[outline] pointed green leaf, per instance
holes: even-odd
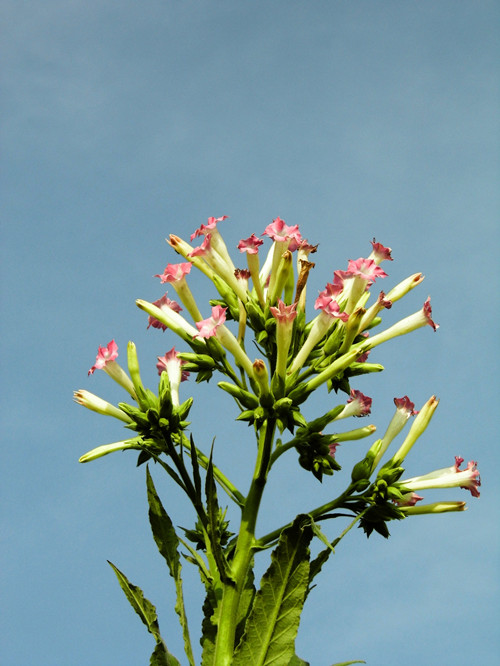
[[[294,655],[294,644],[309,579],[309,545],[312,535],[309,516],[298,516],[290,527],[283,531],[277,547],[271,556],[272,561],[269,568],[262,578],[261,587],[256,596],[246,627],[246,631],[234,655],[233,666],[260,666],[282,664],[288,664]]]
[[[125,575],[112,563],[109,560],[108,562],[113,569],[118,579],[120,585],[130,603],[145,625],[150,633],[152,633],[157,641],[161,640],[155,607],[150,601],[145,598],[141,589],[129,582]]]
[[[185,610],[182,585],[180,556],[178,551],[179,541],[173,525],[158,496],[148,467],[146,471],[147,479],[147,491],[149,507],[149,518],[154,538],[159,551],[166,561],[171,575],[175,581],[176,595],[175,610],[178,615],[182,629],[186,654],[190,664],[194,666],[194,659],[189,635],[188,622]]]
[[[150,659],[150,666],[181,666],[180,662],[168,651],[163,642],[156,645]]]
[[[150,661],[151,666],[180,666],[180,662],[169,652],[161,637],[158,624],[156,609],[154,605],[145,597],[141,589],[129,582],[125,575],[112,563],[107,561],[113,569],[118,579],[120,585],[131,605],[146,626],[148,630],[155,638],[157,644]]]
[[[214,479],[212,455],[213,453],[213,443],[206,472],[205,488],[207,501],[208,531],[212,552],[218,568],[221,580],[226,583],[230,580],[229,569],[219,538],[219,520],[220,512],[217,497],[216,485]]]

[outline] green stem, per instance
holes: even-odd
[[[225,584],[220,611],[220,617],[214,659],[214,666],[230,666],[233,657],[238,607],[242,591],[243,590],[256,543],[255,532],[257,517],[268,474],[276,424],[274,419],[268,418],[260,429],[258,453],[254,474],[246,500],[242,510],[241,524],[231,568],[233,582]]]
[[[352,486],[350,485],[339,497],[323,505],[305,513],[309,514],[314,520],[324,514],[342,506],[345,501],[352,494]],[[284,529],[291,526],[293,523],[289,523],[271,532],[257,540],[255,546],[257,548],[264,548],[274,541],[278,539]]]

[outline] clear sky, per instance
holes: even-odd
[[[122,438],[120,424],[91,413],[72,403],[72,390],[84,387],[114,402],[124,397],[104,372],[86,377],[99,346],[115,338],[122,354],[130,338],[137,344],[146,383],[156,384],[155,360],[175,343],[172,334],[149,329],[134,300],[159,298],[163,292],[155,274],[177,258],[163,240],[170,232],[186,237],[210,216],[230,215],[221,228],[236,257],[237,240],[262,231],[278,215],[319,247],[310,287],[313,295],[352,259],[369,254],[372,237],[394,249],[384,288],[417,271],[425,273],[426,282],[386,314],[388,324],[417,310],[430,293],[438,332],[428,327],[379,349],[373,359],[387,366],[384,373],[361,379],[356,387],[374,398],[372,414],[366,421],[384,429],[393,411],[392,397],[408,394],[419,407],[435,392],[442,401],[430,427],[406,462],[411,477],[453,464],[454,454],[478,461],[483,483],[479,501],[462,490],[439,492],[440,499],[468,499],[467,513],[415,518],[391,526],[392,539],[366,538],[357,529],[340,545],[307,603],[297,642],[298,654],[315,666],[362,657],[370,666],[464,666],[495,663],[499,655],[498,634],[498,394],[498,50],[499,6],[491,1],[258,1],[3,0],[3,159],[3,324],[2,613],[0,660],[3,666],[134,666],[147,663],[154,643],[126,601],[105,559],[111,559],[154,601],[170,651],[182,656],[182,642],[172,610],[173,587],[154,545],[147,521],[144,468],[135,469],[135,454],[117,454],[84,466],[76,462],[87,449]],[[264,533],[295,513],[321,503],[342,489],[350,464],[364,455],[367,441],[342,445],[337,456],[346,471],[320,485],[299,468],[292,452],[274,478],[259,527]],[[230,465],[231,475],[244,489],[254,446],[245,425],[234,424],[232,403],[214,401],[215,380],[206,389],[191,382],[182,388],[195,396],[193,432],[202,449],[216,436],[216,458]],[[158,489],[175,524],[190,525],[191,514],[171,485],[156,475]],[[195,638],[200,621],[198,581],[184,566]],[[192,285],[206,311],[211,290],[204,280],[195,278]],[[337,398],[320,390],[316,409],[324,412]]]

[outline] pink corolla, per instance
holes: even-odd
[[[339,271],[335,273],[344,279],[357,277],[360,278],[366,282],[366,288],[372,285],[377,278],[382,278],[387,277],[387,273],[381,269],[373,259],[365,258],[360,258],[356,260],[348,260],[348,271]]]
[[[176,372],[181,371],[181,382],[188,380],[190,373],[186,370],[182,370],[182,366],[188,362],[179,358],[174,346],[173,348],[162,357],[157,357],[158,362],[156,365],[159,376],[163,371],[169,372],[169,369]]]
[[[347,401],[346,405],[337,418],[338,419],[350,417],[363,417],[371,413],[372,398],[365,395],[360,391],[352,389],[350,393],[350,397]]]
[[[241,253],[246,252],[249,254],[257,254],[259,247],[265,242],[260,239],[253,233],[249,238],[240,240],[237,246]]]
[[[201,245],[195,248],[189,253],[188,257],[198,257],[200,256],[205,257],[211,250],[211,234],[207,234],[204,239]]]
[[[96,369],[102,369],[113,379],[120,385],[136,400],[136,393],[132,381],[120,365],[116,361],[118,354],[118,347],[115,341],[111,340],[106,347],[99,346],[95,364],[88,370],[88,375],[92,375]]]
[[[278,243],[288,243],[288,249],[293,252],[295,250],[299,247],[303,239],[299,231],[298,225],[288,226],[281,218],[277,217],[273,221],[272,223],[268,225],[262,235],[267,235],[274,241]]]
[[[92,375],[96,369],[104,369],[110,363],[114,361],[118,356],[118,347],[115,340],[111,340],[106,347],[98,346],[98,352],[95,363],[88,372],[88,375]]]
[[[415,506],[417,502],[423,500],[424,498],[416,493],[411,492],[403,495],[402,499],[394,500],[395,504],[400,507],[411,507]]]
[[[465,460],[459,456],[455,456],[455,469],[457,473],[464,475],[464,485],[460,485],[461,488],[469,490],[474,497],[479,497],[480,495],[478,488],[481,484],[479,470],[477,470],[477,462],[473,461],[469,461],[465,470],[460,470],[460,467]]]
[[[213,217],[209,217],[206,225],[202,224],[190,237],[191,242],[196,237],[203,235],[205,235],[216,228],[218,222],[223,221],[229,217],[225,215],[217,218]]]
[[[270,307],[270,311],[273,316],[278,322],[283,323],[290,323],[294,320],[297,315],[296,308],[296,303],[292,303],[291,305],[287,305],[281,300],[279,300],[277,306],[278,307]]]
[[[177,352],[175,351],[175,347],[174,347],[162,357],[157,357],[158,361],[157,366],[159,376],[164,372],[166,372],[168,376],[170,387],[170,393],[173,406],[179,406],[179,387],[181,382],[187,380],[190,372],[182,370],[182,366],[187,362],[178,358]]]
[[[386,260],[392,261],[393,260],[391,255],[392,249],[384,246],[380,243],[376,242],[375,237],[371,243],[373,248],[371,253],[368,258],[374,261],[377,265]]]
[[[165,312],[172,311],[178,313],[183,310],[180,305],[175,301],[168,298],[166,293],[160,298],[152,303],[161,310]],[[166,324],[160,321],[149,314],[148,319],[148,326],[147,328],[151,327],[161,329],[164,331],[168,328]]]
[[[215,336],[219,327],[223,325],[226,320],[226,313],[227,309],[217,305],[217,306],[212,307],[212,313],[211,317],[195,323],[199,333],[197,337],[202,338],[209,338]]]
[[[314,308],[320,310],[331,317],[340,319],[345,322],[347,321],[349,317],[348,313],[340,311],[340,307],[334,297],[339,293],[339,287],[331,283],[330,283],[326,285],[325,290],[319,293],[319,295],[314,304]]]
[[[270,307],[270,311],[277,323],[276,328],[277,357],[276,366],[276,371],[279,376],[285,378],[288,354],[292,337],[293,329],[293,323],[297,315],[296,306],[296,302],[286,306],[282,300],[278,300],[277,307]]]
[[[184,263],[168,264],[162,274],[158,274],[154,276],[160,278],[162,284],[167,283],[174,283],[179,281],[183,279],[190,272],[192,265],[189,261]]]

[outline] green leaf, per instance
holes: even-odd
[[[218,503],[215,481],[214,480],[212,455],[213,453],[213,442],[206,473],[205,490],[207,499],[208,533],[213,554],[219,573],[221,581],[225,582],[229,582],[230,578],[229,569],[221,544],[220,533],[219,527],[221,514]]]
[[[153,652],[150,659],[150,666],[181,666],[179,661],[167,650],[163,642],[161,643],[157,643]]]
[[[301,659],[296,655],[294,655],[288,664],[288,666],[310,666],[309,662],[307,662]]]
[[[194,659],[189,635],[188,622],[185,610],[182,585],[180,556],[178,551],[179,545],[179,540],[172,523],[163,506],[158,496],[148,467],[146,471],[147,481],[147,492],[149,507],[149,518],[154,538],[160,553],[166,560],[170,574],[175,581],[176,595],[175,611],[178,615],[182,629],[186,654],[190,664],[194,666]]]
[[[155,606],[145,597],[141,589],[129,582],[125,575],[112,563],[108,559],[108,562],[114,571],[121,587],[130,604],[146,626],[148,630],[154,637],[157,644],[150,661],[151,666],[180,666],[180,662],[169,652],[161,637],[158,622]]]
[[[213,588],[207,588],[207,594],[204,601],[203,607],[202,636],[200,640],[202,647],[202,657],[201,666],[214,666],[215,645],[216,641],[219,610],[219,604]]]
[[[330,665],[333,666],[349,666],[352,664],[366,664],[366,662],[361,660],[356,660],[352,661],[344,662],[340,662]]]
[[[292,525],[282,532],[278,545],[271,555],[271,565],[261,580],[261,587],[256,596],[246,627],[246,631],[234,655],[233,666],[260,666],[282,664],[288,664],[294,655],[294,645],[306,592],[309,582],[309,545],[312,535],[309,517],[301,515],[297,517]]]

